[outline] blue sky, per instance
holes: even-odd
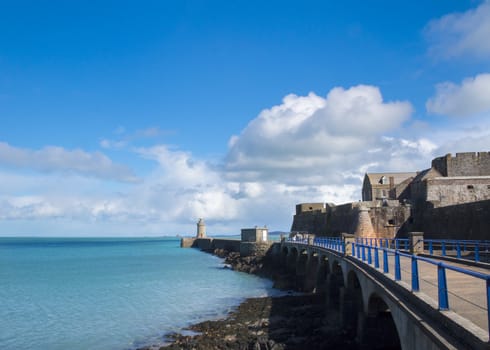
[[[267,224],[272,229],[289,230],[295,203],[312,201],[341,203],[360,199],[361,179],[365,171],[412,171],[427,168],[434,156],[465,151],[486,151],[490,150],[490,27],[490,3],[486,1],[351,1],[336,2],[316,1],[100,1],[2,2],[0,21],[0,163],[0,235],[54,235],[81,236],[194,234],[197,217],[205,217],[210,233],[238,233],[241,227]]]

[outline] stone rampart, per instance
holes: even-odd
[[[435,208],[428,206],[424,211],[419,211],[416,218],[417,225],[419,230],[424,232],[424,238],[446,239],[488,240],[490,237],[490,200],[481,201],[456,205]]]
[[[181,248],[198,248],[207,251],[213,251],[216,249],[221,249],[230,252],[239,252],[241,256],[249,256],[255,254],[265,254],[274,242],[245,242],[235,239],[202,238],[181,238]]]
[[[352,234],[361,237],[368,237],[391,238],[397,235],[403,235],[411,229],[411,207],[400,203],[394,200],[385,200],[383,201],[370,201],[349,203],[337,206],[333,205],[326,206],[326,213],[312,212],[306,212],[295,215],[292,226],[291,231],[302,232],[307,232],[319,236],[338,236],[342,233]]]
[[[463,153],[456,153],[456,157],[449,154],[433,159],[432,163],[432,167],[439,171],[442,175],[446,177],[469,176],[483,176],[490,175],[490,152],[467,152]]]
[[[240,240],[232,239],[213,239],[212,244],[212,249],[221,249],[226,250],[232,252],[239,252],[240,250],[241,241]]]
[[[266,253],[270,248],[273,244],[273,242],[257,242],[259,243],[251,242],[242,242],[239,246],[239,251],[241,256],[245,256],[258,255],[262,256],[266,254]]]

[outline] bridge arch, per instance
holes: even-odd
[[[358,336],[359,323],[362,318],[363,310],[364,312],[362,295],[363,293],[361,283],[355,271],[351,269],[347,272],[346,287],[343,293],[341,303],[341,310],[342,324],[349,334],[353,336]]]
[[[293,246],[289,248],[289,249],[287,257],[287,262],[286,264],[288,269],[292,271],[295,271],[296,269],[296,265],[299,254],[299,252],[297,248]]]
[[[296,264],[296,287],[301,291],[305,291],[305,283],[306,277],[309,257],[309,253],[307,248],[300,248],[299,250],[297,259]]]
[[[328,276],[330,273],[330,267],[328,259],[328,256],[325,254],[319,254],[318,257],[318,266],[316,274],[316,292],[324,292],[326,291],[327,281]]]
[[[391,302],[387,300],[375,292],[370,295],[366,306],[367,312],[360,326],[360,331],[359,338],[361,346],[368,347],[376,346],[376,349],[401,349],[402,347],[399,334],[399,327],[395,318],[393,317],[390,306]],[[378,341],[383,338],[382,342]]]
[[[309,249],[305,276],[304,285],[304,291],[308,292],[312,292],[316,291],[317,279],[317,273],[319,265],[319,256],[318,252],[314,249]]]
[[[342,267],[340,262],[336,259],[328,259],[333,261],[330,262],[330,268],[331,272],[327,278],[327,306],[338,306],[340,302],[341,291],[344,287],[344,275]]]

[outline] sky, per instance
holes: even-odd
[[[418,171],[428,168],[433,157],[459,152],[490,151],[490,1],[447,0],[403,1],[249,1],[4,1],[0,2],[0,236],[154,236],[195,234],[198,217],[206,221],[208,234],[238,234],[241,228],[266,225],[270,230],[289,231],[297,202],[326,202],[340,204],[361,199],[362,178],[366,172]]]

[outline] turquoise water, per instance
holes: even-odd
[[[0,349],[133,349],[139,346],[164,342],[163,335],[204,319],[221,317],[246,297],[269,295],[273,293],[270,281],[246,274],[231,271],[222,268],[221,259],[194,249],[180,249],[178,239],[52,239],[0,238]]]

